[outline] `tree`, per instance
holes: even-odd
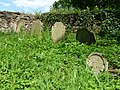
[[[61,0],[57,1],[56,3],[56,0],[52,7],[56,9],[64,8],[68,8],[72,6],[71,0]]]
[[[78,8],[82,10],[87,8],[88,7],[91,9],[95,7],[96,6],[101,9],[102,8],[119,8],[120,6],[120,1],[118,0],[60,0],[58,1],[53,4],[53,8],[58,9],[63,8],[67,8],[71,7]]]

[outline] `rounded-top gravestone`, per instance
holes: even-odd
[[[52,26],[52,33],[51,37],[53,41],[54,43],[55,41],[55,43],[59,41],[64,37],[66,29],[65,28],[64,24],[61,22],[57,22],[53,25],[55,26]]]
[[[34,21],[33,20],[31,29],[32,31],[31,30],[32,34],[34,34],[41,35],[41,34],[43,30],[43,23],[39,20],[35,20],[37,21]]]
[[[85,28],[81,29],[79,29],[77,30],[76,39],[77,40],[82,43],[88,44],[89,45],[96,42],[95,38],[95,34],[89,31]]]
[[[100,73],[101,72],[109,70],[108,69],[108,63],[106,59],[105,59],[101,53],[94,52],[90,54],[87,59],[86,62],[89,68],[96,74]]]
[[[16,26],[14,22],[14,27],[16,27],[16,32],[19,32],[24,30],[25,28],[25,22],[24,21],[20,19],[20,20],[17,21]]]

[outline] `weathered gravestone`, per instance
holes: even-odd
[[[37,21],[33,21],[31,29],[31,33],[34,34],[39,35],[37,36],[41,35],[41,34],[43,30],[43,23],[39,20],[35,20]]]
[[[55,41],[55,43],[59,41],[64,37],[66,29],[65,28],[64,24],[61,22],[57,22],[53,25],[55,26],[52,26],[52,33],[51,37],[53,41],[54,43]]]
[[[90,69],[96,74],[100,73],[101,72],[109,70],[108,69],[108,63],[106,59],[104,58],[102,54],[94,52],[95,53],[91,53],[88,57],[86,61],[87,64]]]
[[[20,20],[17,21],[17,23],[14,23],[14,30],[16,26],[16,28],[15,32],[17,32],[24,31],[25,27],[25,22],[24,21],[20,19]]]
[[[96,42],[95,38],[95,34],[89,31],[85,28],[81,29],[79,29],[77,30],[76,39],[77,40],[82,43],[88,44],[89,45]]]

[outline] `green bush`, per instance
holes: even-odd
[[[96,26],[100,26],[101,27],[99,35],[102,36],[104,36],[112,38],[114,37],[115,39],[119,40],[120,34],[119,35],[120,31],[119,32],[120,28],[120,11],[118,10],[103,10],[95,9],[91,11],[89,9],[88,7],[88,9],[80,11],[78,9],[78,12],[72,12],[72,11],[68,13],[68,11],[63,9],[63,10],[59,12],[59,10],[56,12],[52,11],[54,12],[45,13],[41,14],[39,18],[44,24],[44,26],[48,26],[51,30],[51,28],[54,24],[56,22],[61,22],[65,24],[63,25],[65,25],[67,29],[72,28],[69,30],[74,30],[73,26],[74,27],[82,28],[83,27],[96,32],[95,30],[98,30],[95,28],[94,30],[93,27],[94,23]],[[95,22],[97,21],[98,23]]]
[[[105,34],[103,35],[109,38],[114,38],[119,40],[120,36],[120,19],[116,18],[109,18],[107,19],[101,22],[103,23],[101,25],[102,31],[101,32]]]

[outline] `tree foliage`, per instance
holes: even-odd
[[[55,2],[52,7],[56,9],[64,8],[75,7],[73,8],[86,9],[88,6],[91,10],[92,9],[96,6],[101,9],[102,8],[119,8],[120,6],[120,1],[118,0],[60,0],[56,2]]]

